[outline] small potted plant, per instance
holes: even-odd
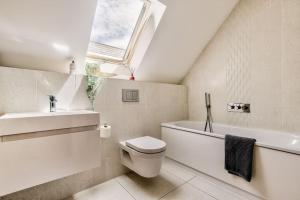
[[[118,74],[107,72],[105,72],[101,71],[100,63],[101,62],[101,64],[105,64],[105,62],[101,61],[98,61],[88,60],[86,63],[85,69],[87,77],[87,90],[86,88],[87,95],[91,103],[92,108],[94,111],[94,102],[98,92],[99,92],[99,90],[103,84],[105,79],[108,78],[110,78],[115,76]]]
[[[87,77],[87,90],[86,88],[87,95],[89,99],[93,110],[94,110],[94,103],[98,90],[99,86],[102,85],[104,79],[102,77],[98,76],[100,69],[100,65],[97,63],[86,63],[85,69]]]

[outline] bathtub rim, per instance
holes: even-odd
[[[190,122],[199,123],[203,124],[205,122],[199,121],[184,120],[180,121],[175,121],[171,122],[161,123],[161,127],[168,128],[176,130],[179,130],[195,134],[198,134],[207,136],[219,139],[225,139],[225,134],[212,133],[198,130],[194,129],[187,128],[176,125],[176,123],[183,122]],[[277,146],[275,146],[271,144],[263,142],[257,142],[256,141],[255,146],[264,148],[268,149],[282,152],[296,155],[300,155],[300,150],[288,148]],[[244,129],[253,130],[270,131],[274,132],[283,133],[283,132],[265,129],[248,128],[246,127],[233,126],[224,124],[217,123],[213,123],[213,124],[227,127],[231,127]],[[287,133],[293,136],[299,137],[300,136],[291,133]]]

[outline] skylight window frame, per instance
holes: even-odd
[[[87,59],[98,61],[102,61],[106,63],[116,64],[123,65],[128,65],[135,51],[135,47],[141,33],[149,17],[149,12],[151,4],[151,0],[142,0],[144,3],[141,11],[138,18],[137,22],[135,26],[129,42],[125,51],[125,53],[122,59],[117,59],[113,57],[106,55],[101,54],[94,52],[92,52],[88,50],[87,55]],[[115,48],[119,48],[117,47],[111,46],[106,44],[98,43],[90,41],[89,46],[92,44],[98,44],[102,46],[112,47]]]

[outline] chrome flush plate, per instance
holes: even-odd
[[[139,90],[135,89],[122,89],[122,101],[125,102],[139,102]]]

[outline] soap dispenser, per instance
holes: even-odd
[[[71,75],[76,73],[76,69],[75,58],[73,58],[71,63],[70,64],[70,71],[69,72]]]

